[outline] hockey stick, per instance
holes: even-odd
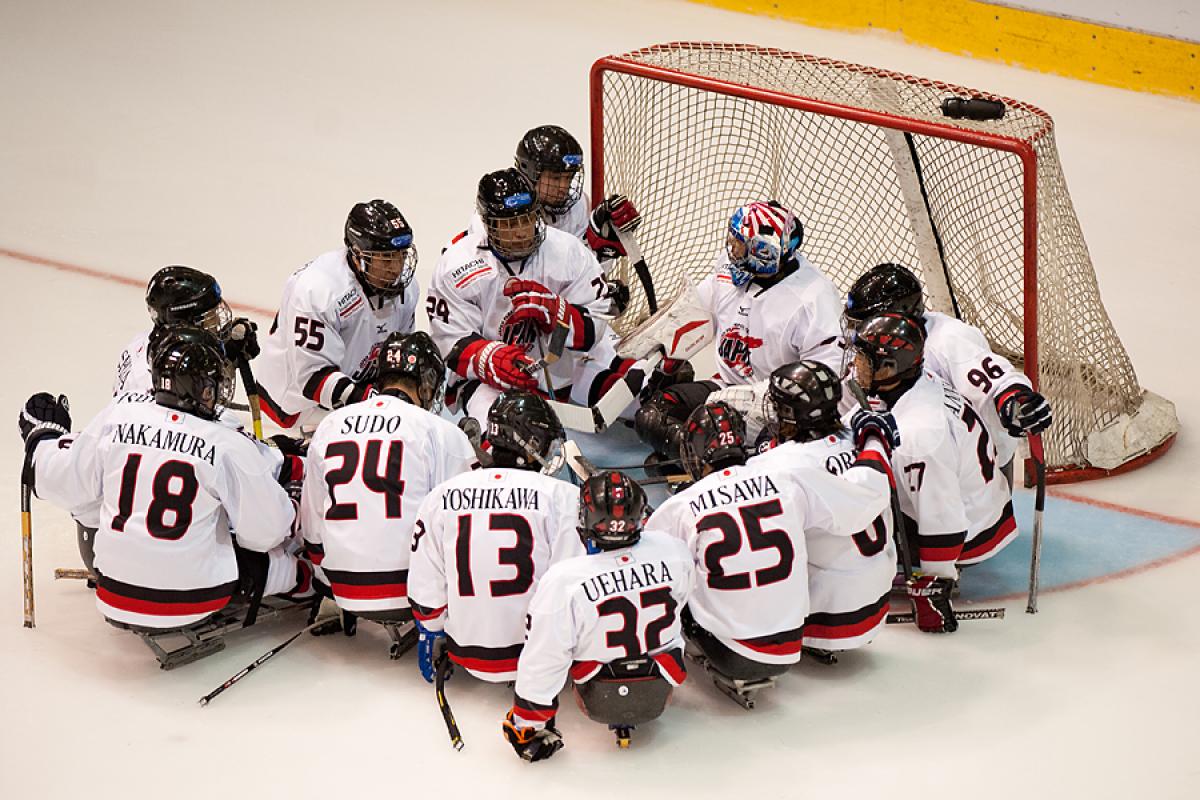
[[[1039,588],[1041,556],[1043,536],[1043,514],[1045,503],[1045,468],[1043,444],[1040,435],[1033,435],[1028,438],[1031,458],[1036,472],[1036,486],[1033,535],[1028,599],[1026,613],[1036,614]]]
[[[248,404],[252,419],[254,437],[259,441],[263,441],[263,431],[261,417],[261,407],[256,385],[248,359],[241,357],[238,361],[238,368],[242,377]]]
[[[27,454],[22,472],[21,493],[22,544],[23,609],[23,623],[25,628],[35,628],[35,615],[33,571],[31,496],[32,492],[31,484],[32,462],[31,454]]]
[[[906,582],[913,578],[913,564],[907,534],[904,529],[903,516],[899,503],[898,487],[890,486],[889,491],[890,509],[893,517],[894,535],[900,557],[901,566]],[[863,410],[871,410],[865,393],[853,377],[847,377],[846,384],[852,394]]]
[[[216,697],[240,681],[264,663],[272,658],[305,633],[329,621],[325,619],[310,624],[264,654],[227,680],[220,686],[198,700],[200,706],[206,706]]]
[[[1001,607],[960,611],[956,609],[954,613],[954,618],[959,621],[968,620],[1005,619],[1006,608]],[[886,624],[910,624],[915,622],[915,615],[911,612],[887,614]]]
[[[54,573],[55,580],[65,579],[80,580],[92,580],[92,575],[87,569],[69,568],[55,568]]]
[[[461,751],[464,747],[464,743],[456,721],[445,694],[445,682],[452,668],[449,658],[448,651],[443,651],[436,664],[435,683],[435,695],[452,745],[456,751]]]
[[[632,231],[624,231],[614,226],[618,238],[644,290],[650,315],[656,313],[658,309],[655,289],[652,276],[638,242]]]
[[[533,374],[539,369],[545,369],[550,365],[558,361],[561,357],[565,347],[566,338],[570,329],[566,324],[558,323],[550,337],[549,345],[541,351],[541,358],[524,367],[524,371],[528,374]],[[549,385],[549,374],[547,370],[546,375],[548,387]],[[541,347],[540,338],[539,339],[539,347]]]
[[[562,449],[566,465],[581,482],[600,472],[607,471],[618,471],[622,469],[618,467],[598,467],[582,454],[577,443],[572,440],[567,440],[564,444]],[[643,486],[650,485],[689,482],[693,479],[684,473],[678,475],[656,476],[635,482]]]

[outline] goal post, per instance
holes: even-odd
[[[886,260],[905,263],[923,277],[929,308],[957,316],[982,330],[994,349],[1021,367],[1055,407],[1055,423],[1044,437],[1049,482],[1089,479],[1131,468],[1162,454],[1173,441],[1178,425],[1172,403],[1142,389],[1100,299],[1095,273],[1063,177],[1050,116],[1032,105],[988,93],[871,67],[753,45],[676,41],[595,61],[590,74],[592,193],[595,202],[616,191],[631,196],[645,219],[638,236],[661,304],[675,293],[685,277],[697,282],[709,273],[724,241],[724,227],[735,207],[755,200],[778,199],[797,213],[806,228],[802,250],[844,292],[863,271]],[[942,112],[943,101],[956,98],[998,101],[1005,111],[998,119],[951,118]],[[632,324],[647,314],[644,291],[634,280],[630,309],[617,326]]]

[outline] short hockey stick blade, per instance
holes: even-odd
[[[465,745],[458,726],[445,694],[445,682],[450,670],[450,662],[447,653],[443,653],[436,666],[435,687],[435,696],[452,745],[456,751],[461,751]]]
[[[1006,609],[1002,607],[990,608],[963,610],[955,610],[955,619],[959,621],[970,620],[1001,619],[1005,618]],[[910,624],[915,622],[915,614],[908,612],[887,614],[886,624]]]
[[[582,453],[577,443],[573,440],[567,439],[562,447],[565,462],[572,473],[582,481],[587,479],[597,472],[597,468]]]

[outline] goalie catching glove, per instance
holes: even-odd
[[[539,728],[518,726],[514,721],[513,712],[509,711],[502,725],[503,734],[521,758],[531,763],[549,758],[564,746],[563,739],[556,729],[553,716],[546,722],[545,727]]]
[[[996,400],[997,411],[1001,422],[1010,435],[1014,437],[1040,434],[1049,427],[1053,420],[1052,409],[1044,396],[1025,386],[1017,385],[1002,393]]]
[[[617,230],[628,233],[634,231],[641,224],[641,215],[629,199],[618,193],[610,196],[593,210],[586,233],[586,241],[600,261],[610,260],[626,254],[617,234]]]

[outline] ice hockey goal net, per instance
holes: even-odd
[[[1056,149],[1051,117],[1031,105],[986,93],[870,67],[750,45],[681,42],[654,46],[597,61],[591,71],[592,195],[596,199],[618,191],[633,198],[646,220],[638,235],[661,302],[675,293],[684,274],[696,281],[708,273],[724,240],[724,227],[734,207],[753,200],[777,199],[794,209],[805,223],[804,253],[844,291],[866,269],[885,260],[906,263],[923,275],[931,308],[956,315],[983,331],[995,349],[1023,367],[1055,407],[1055,424],[1043,438],[1050,481],[1080,480],[1126,469],[1154,458],[1171,444],[1178,425],[1172,404],[1140,388],[1131,364],[1101,302],[1091,261],[1069,196]],[[954,97],[998,100],[1006,107],[1002,118],[984,121],[947,118],[941,110],[943,100]],[[625,321],[645,316],[645,296],[635,279],[633,305]]]

